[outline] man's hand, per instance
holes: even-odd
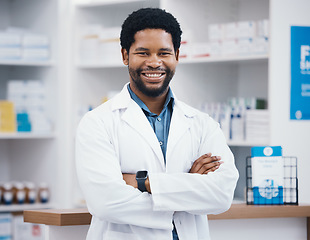
[[[123,173],[122,176],[123,174],[123,178],[127,185],[130,185],[134,187],[134,188],[138,188],[136,179],[136,175],[135,174],[131,174]]]
[[[123,178],[127,185],[130,185],[134,187],[134,188],[138,188],[137,182],[136,180],[136,176],[135,174],[131,174],[123,173]],[[150,185],[149,180],[149,178],[147,178],[145,182],[145,185],[148,192],[151,193]]]
[[[206,154],[205,154],[200,157],[193,163],[192,168],[191,168],[189,173],[193,173],[206,174],[210,172],[213,172],[219,168],[219,167],[223,162],[220,161],[222,157],[218,156],[214,156],[210,153]],[[123,173],[123,179],[126,183],[126,184],[131,186],[135,188],[139,188],[138,187],[135,174]],[[148,192],[151,193],[149,178],[147,178],[145,182],[145,185]]]
[[[208,174],[209,172],[213,172],[219,168],[219,167],[223,162],[219,161],[221,160],[221,157],[219,156],[212,156],[211,152],[207,154],[205,154],[200,157],[193,163],[192,168],[191,168],[189,173],[195,173],[204,174]]]

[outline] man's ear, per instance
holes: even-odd
[[[177,49],[175,54],[176,60],[177,61],[179,61],[179,49]]]
[[[124,48],[121,49],[122,58],[124,65],[128,65],[129,63],[129,56],[127,50]]]

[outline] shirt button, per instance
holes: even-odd
[[[159,117],[156,119],[159,121],[161,121],[161,118]]]
[[[163,142],[161,141],[159,143],[161,147],[163,144]]]

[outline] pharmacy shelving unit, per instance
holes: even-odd
[[[36,133],[32,132],[24,133],[0,133],[0,183],[15,181],[30,181],[36,183],[45,182],[49,185],[51,196],[51,202],[48,204],[38,204],[40,203],[19,205],[15,204],[11,205],[6,205],[0,204],[0,212],[21,212],[27,209],[37,209],[55,207],[54,202],[57,202],[57,195],[59,183],[59,177],[58,173],[59,163],[59,155],[61,143],[58,133],[61,121],[56,118],[62,110],[59,104],[61,97],[59,93],[59,64],[57,51],[59,30],[58,26],[59,16],[59,5],[57,0],[42,1],[38,0],[20,1],[2,0],[0,3],[0,30],[4,30],[9,27],[25,29],[31,32],[45,34],[50,38],[50,59],[45,61],[29,60],[0,60],[0,99],[6,99],[7,95],[6,88],[9,80],[42,80],[47,88],[46,100],[47,98],[47,113],[53,125],[53,131],[46,133]]]

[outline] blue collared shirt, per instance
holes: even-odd
[[[163,109],[159,115],[156,114],[151,112],[148,108],[136,94],[131,90],[129,84],[128,86],[128,90],[132,99],[140,106],[152,127],[155,133],[161,147],[165,162],[166,162],[166,155],[167,143],[170,125],[173,109],[174,102],[174,98],[172,92],[170,88],[169,89]]]
[[[160,115],[151,112],[148,108],[137,95],[133,92],[128,83],[128,90],[132,99],[140,106],[152,127],[156,135],[160,145],[164,158],[166,164],[166,153],[167,143],[170,125],[173,110],[174,102],[174,98],[172,92],[170,88],[169,89],[164,106],[160,114]],[[175,227],[174,227],[172,232],[173,240],[178,240],[177,232],[176,231]]]

